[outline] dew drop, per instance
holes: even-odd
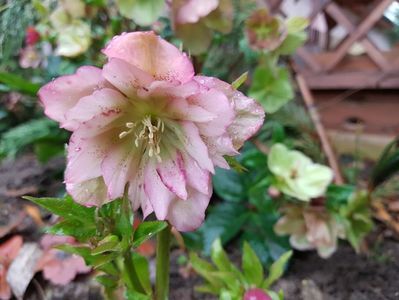
[[[81,151],[81,147],[75,147],[75,151],[77,152]]]

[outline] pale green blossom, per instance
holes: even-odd
[[[271,171],[276,177],[275,187],[285,194],[303,201],[309,201],[310,199],[322,196],[325,192],[327,187],[331,182],[333,178],[333,171],[328,167],[315,163],[308,157],[299,151],[287,149],[283,144],[275,144],[272,147],[268,157],[268,166]]]

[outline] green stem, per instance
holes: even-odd
[[[171,232],[171,228],[169,224],[166,228],[159,232],[157,236],[156,263],[156,281],[155,286],[156,300],[168,300],[169,296],[169,278],[170,248]]]
[[[129,250],[125,252],[123,259],[123,268],[125,272],[126,276],[128,280],[127,284],[129,288],[141,293],[145,294],[146,293],[141,283],[138,278],[139,278],[133,263],[132,254]]]

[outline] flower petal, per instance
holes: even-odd
[[[124,190],[126,185],[129,180],[129,177],[133,163],[132,162],[134,158],[138,159],[138,153],[134,153],[136,148],[132,147],[132,143],[127,139],[115,144],[108,152],[101,164],[101,171],[106,185],[108,190],[108,198],[115,199],[124,196]]]
[[[225,155],[232,156],[239,154],[239,153],[234,147],[231,138],[226,134],[216,137],[203,137],[204,142],[207,144],[210,157],[215,165],[222,168],[226,169],[230,169],[229,165],[226,161],[224,157]]]
[[[144,190],[153,208],[155,213],[158,220],[165,220],[167,216],[170,204],[175,197],[173,193],[169,191],[167,187],[164,185],[153,164],[151,164],[146,167],[144,174]]]
[[[170,203],[167,218],[172,225],[178,230],[183,232],[192,231],[200,227],[204,220],[205,216],[205,211],[209,203],[211,195],[211,191],[206,195],[197,191],[193,189],[188,190],[189,194],[187,200],[175,199]]]
[[[196,160],[199,166],[203,169],[207,170],[212,173],[214,173],[214,167],[212,162],[209,156],[208,149],[207,145],[205,144],[200,135],[198,129],[192,122],[186,122],[182,121],[184,122],[180,122],[181,128],[176,128],[175,132],[182,129],[184,136],[180,141],[183,145],[181,145],[183,151],[187,152],[192,158]],[[171,123],[167,126],[173,126]]]
[[[159,163],[156,170],[161,180],[166,187],[173,193],[181,199],[186,200],[187,198],[186,182],[186,178],[183,159],[178,152],[175,156],[163,161]]]
[[[201,168],[198,164],[192,157],[187,154],[183,154],[184,166],[186,173],[186,180],[188,185],[200,192],[206,195],[209,194],[210,188],[211,190],[210,183],[210,173],[207,171]]]
[[[109,148],[114,141],[106,134],[99,135],[91,138],[86,138],[82,137],[82,129],[74,132],[69,141],[67,159],[67,165],[65,173],[65,183],[78,183],[101,176],[101,167],[100,169],[101,162],[104,158]]]
[[[174,5],[174,9],[177,14],[176,23],[195,23],[199,21],[199,19],[204,17],[208,15],[219,6],[219,0],[189,0],[187,1],[180,1],[180,3],[185,3],[180,6]],[[179,1],[173,1],[178,3]]]
[[[78,69],[75,74],[60,77],[50,82],[41,88],[38,93],[41,102],[44,107],[46,115],[52,119],[60,122],[62,126],[67,121],[66,116],[67,113],[82,97],[90,95],[93,91],[107,85],[101,74],[101,69],[90,66],[85,66]],[[64,127],[69,130],[73,130],[76,129],[77,125],[70,124]]]
[[[129,97],[133,97],[136,96],[140,89],[146,90],[149,85],[154,81],[153,77],[140,69],[119,58],[111,58],[108,63],[104,65],[102,73],[105,78],[122,92]]]
[[[254,100],[245,96],[240,92],[232,88],[231,85],[216,78],[203,76],[195,76],[195,80],[208,87],[218,90],[226,95],[234,107],[235,113],[235,120],[229,127],[228,131],[233,140],[233,144],[237,150],[242,146],[244,142],[257,132],[262,125],[264,120],[264,111],[260,105]]]
[[[144,184],[143,182],[144,178],[142,174],[141,175],[140,170],[136,171],[136,175],[132,176],[129,182],[129,186],[128,195],[130,200],[132,204],[133,210],[135,211],[140,207],[141,207],[144,219],[150,214],[154,211],[151,204],[144,190]]]
[[[156,35],[152,32],[134,32],[130,33],[125,33],[119,36],[114,37],[102,52],[110,58],[116,57],[123,60],[151,75],[157,80],[175,81],[176,80],[182,83],[188,82],[193,77],[194,73],[193,65],[185,53],[183,53],[174,46]]]
[[[67,121],[65,124],[70,124],[83,123],[92,119],[97,116],[102,116],[106,117],[111,115],[120,114],[125,106],[128,104],[128,101],[122,94],[115,90],[108,88],[104,88],[96,91],[92,94],[88,96],[81,98],[74,107],[70,109],[66,115]]]
[[[215,116],[211,121],[204,124],[197,124],[201,134],[202,135],[216,137],[214,136],[219,136],[225,133],[228,127],[234,120],[235,114],[234,110],[234,106],[230,103],[227,97],[221,92],[215,89],[211,89],[190,98],[189,101],[203,108],[207,111],[214,114]]]
[[[106,203],[112,201],[107,194],[107,188],[102,177],[98,177],[92,179],[81,182],[75,183],[66,183],[66,188],[67,192],[71,195],[74,201],[80,204],[90,207],[95,206],[99,207]]]

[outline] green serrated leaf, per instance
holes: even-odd
[[[72,236],[76,238],[77,240],[81,241],[85,241],[90,238],[94,236],[96,232],[96,228],[94,224],[90,225],[89,224],[85,224],[79,220],[73,219],[67,219],[62,221],[50,227],[45,229],[45,232],[56,235]]]
[[[120,244],[119,238],[117,236],[113,235],[109,235],[100,241],[97,247],[96,247],[91,251],[92,255],[96,255],[108,252],[117,252],[122,250]]]
[[[265,280],[262,285],[262,288],[267,289],[269,289],[271,285],[283,275],[287,263],[291,257],[293,253],[292,251],[287,251],[289,252],[284,253],[278,260],[273,263],[269,269],[269,274],[267,278]]]
[[[246,72],[241,75],[235,80],[233,82],[231,85],[232,85],[233,89],[237,89],[247,80],[248,76],[248,71]]]
[[[217,272],[217,270],[213,265],[202,259],[196,253],[192,252],[191,254],[190,252],[190,261],[191,265],[196,272],[201,276],[208,281],[208,283],[216,289],[218,290],[223,287],[223,281],[220,280],[214,277],[212,273]]]
[[[90,208],[80,205],[73,201],[70,196],[63,198],[51,198],[47,197],[41,198],[37,198],[29,196],[22,197],[27,200],[31,201],[36,204],[59,216],[69,219],[79,220],[84,224],[95,224],[95,208]]]
[[[137,247],[147,240],[149,239],[165,228],[167,227],[167,223],[163,221],[145,221],[141,223],[140,223],[134,233],[133,247]]]
[[[101,284],[107,289],[115,289],[118,285],[118,280],[116,277],[108,275],[99,275],[95,277],[95,280]]]
[[[249,244],[245,241],[244,242],[243,248],[242,265],[244,276],[246,280],[249,284],[257,287],[261,285],[263,278],[264,273],[263,272],[263,267],[259,259],[254,251]]]
[[[222,244],[220,238],[218,238],[213,242],[211,252],[211,257],[213,262],[218,268],[221,271],[229,272],[232,268],[232,265],[227,255],[222,246]]]
[[[92,256],[91,250],[89,247],[79,246],[74,246],[66,244],[62,245],[57,245],[55,248],[71,254],[75,254],[80,256],[85,260],[86,264],[94,268],[100,268],[110,262],[116,259],[119,255],[119,253],[113,253],[105,255],[103,254],[94,256],[93,254]]]
[[[148,260],[146,258],[135,252],[131,255],[133,255],[133,261],[138,277],[139,280],[142,286],[147,294],[150,295],[152,294],[152,290],[150,278],[150,272]]]

